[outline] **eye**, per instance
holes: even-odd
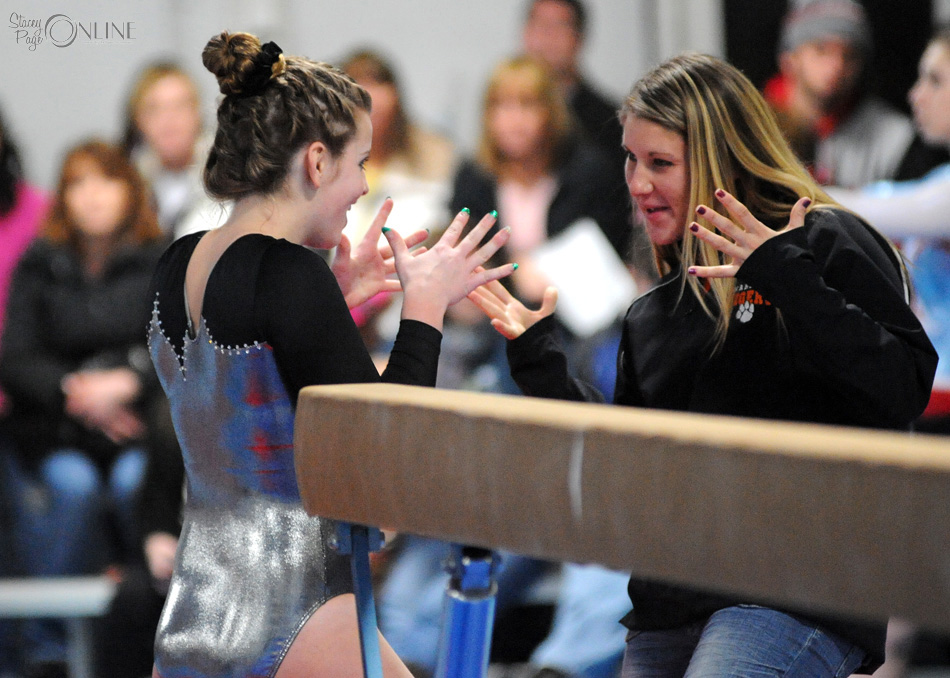
[[[669,160],[661,158],[654,158],[653,163],[655,167],[664,168],[673,166],[673,162]]]
[[[636,156],[630,151],[626,149],[622,149],[624,150],[625,158],[628,161],[635,164],[637,161]]]

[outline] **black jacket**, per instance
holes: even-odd
[[[805,226],[773,237],[756,250],[740,268],[728,336],[719,350],[714,350],[714,324],[688,289],[681,294],[682,275],[677,269],[663,278],[657,287],[635,300],[625,319],[618,360],[616,404],[694,412],[870,427],[907,428],[927,405],[937,361],[936,351],[904,299],[904,289],[896,260],[862,221],[841,210],[815,209],[807,215]],[[597,402],[601,397],[589,386],[570,377],[550,335],[551,321],[545,318],[507,346],[514,378],[527,395]],[[634,610],[623,622],[635,629],[671,628],[700,619],[721,608],[745,602],[650,581],[632,579],[629,588]],[[884,627],[823,619],[819,623],[866,648],[872,665],[883,660]]]
[[[112,257],[100,279],[88,279],[73,248],[41,239],[34,242],[19,263],[13,275],[0,357],[0,382],[13,404],[3,423],[29,468],[34,468],[53,448],[78,447],[104,465],[112,459],[119,449],[102,434],[88,429],[65,413],[60,382],[66,375],[82,368],[111,368],[125,366],[135,370],[143,381],[146,396],[160,392],[144,339],[151,308],[147,296],[149,281],[166,242],[123,248]]]

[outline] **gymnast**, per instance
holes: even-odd
[[[306,385],[382,381],[434,386],[444,312],[479,285],[512,273],[512,263],[486,271],[480,268],[508,239],[502,230],[483,245],[478,244],[496,220],[489,214],[461,239],[469,215],[463,209],[431,249],[408,251],[427,236],[425,230],[403,238],[384,225],[393,203],[387,199],[364,239],[353,247],[342,234],[348,210],[368,189],[363,168],[371,149],[370,97],[366,91],[335,68],[300,57],[286,57],[273,42],[262,45],[252,34],[224,32],[207,42],[202,62],[217,77],[221,93],[216,134],[204,171],[205,187],[214,198],[234,201],[234,210],[221,228],[185,236],[171,245],[158,265],[152,283],[153,310],[148,332],[150,352],[169,400],[186,468],[187,500],[172,581],[157,633],[154,676],[178,678],[362,676],[362,665],[348,560],[328,547],[335,528],[331,521],[306,516],[298,493],[293,451],[294,408],[299,390]],[[379,376],[348,310],[382,291],[399,289],[403,290],[402,321],[387,369]],[[381,647],[386,676],[411,675],[384,640]],[[321,249],[338,248],[332,266],[304,243]],[[381,231],[388,240],[379,248]]]

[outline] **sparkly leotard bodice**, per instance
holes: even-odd
[[[307,516],[300,503],[293,456],[294,396],[301,385],[379,380],[326,264],[304,248],[263,236],[244,236],[223,254],[210,278],[200,326],[192,332],[184,299],[184,271],[201,233],[173,244],[159,264],[153,282],[154,306],[147,334],[151,356],[169,400],[186,470],[187,494],[175,570],[156,640],[156,668],[163,678],[239,678],[273,676],[301,627],[317,608],[333,596],[352,590],[348,560],[327,547],[335,527],[331,521]],[[398,364],[410,356],[413,366],[390,375],[403,383],[433,380],[437,352],[417,341],[405,342],[404,355],[392,357]],[[420,333],[431,341],[436,331],[419,323],[400,334]],[[218,337],[217,326],[230,338]]]
[[[265,343],[232,350],[216,345],[203,322],[194,339],[186,339],[181,360],[161,332],[157,300],[149,338],[151,354],[172,405],[173,420],[182,448],[188,482],[186,511],[174,576],[160,624],[155,665],[163,677],[271,676],[298,630],[314,610],[331,597],[350,590],[347,564],[326,546],[333,527],[327,521],[307,516],[300,505],[293,460],[293,408],[276,368],[272,351]]]

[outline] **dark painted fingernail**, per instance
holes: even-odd
[[[386,233],[390,231],[392,229],[389,227],[383,226],[381,230],[382,230],[383,233]]]
[[[468,214],[470,214],[470,212],[469,208],[465,207],[463,207],[461,211],[462,212]]]
[[[715,193],[716,197],[721,198],[725,197],[725,191],[721,189],[717,189]]]
[[[696,269],[692,267],[691,267],[689,268],[688,269],[688,274],[692,275],[696,275]]]
[[[696,212],[701,215],[704,215],[706,212],[706,208],[701,205],[696,208]]]
[[[803,204],[804,207],[807,208],[812,204],[812,200],[810,199],[806,199]]]
[[[692,232],[698,232],[699,228],[698,224],[694,222],[692,222],[689,227]]]
[[[498,214],[497,210],[492,210],[490,213],[490,215],[497,220]]]

